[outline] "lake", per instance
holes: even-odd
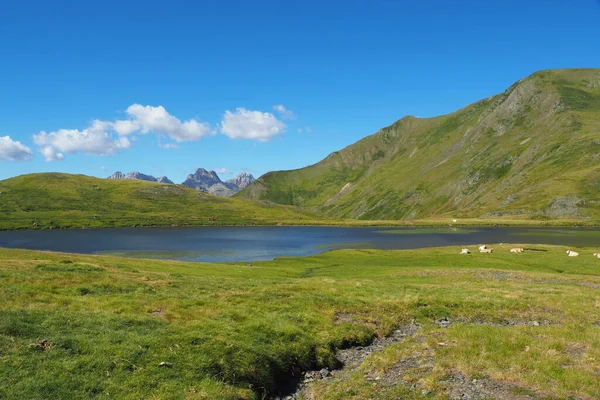
[[[99,254],[187,261],[227,262],[265,260],[286,256],[307,256],[334,249],[349,248],[392,249],[412,249],[429,247],[508,243],[552,244],[580,247],[600,246],[600,228],[594,228],[371,228],[329,227],[205,227],[59,230],[15,231],[0,231],[0,247],[29,249],[90,254]]]

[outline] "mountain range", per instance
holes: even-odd
[[[446,216],[483,218],[506,216],[539,220],[570,217],[600,219],[600,69],[543,70],[519,81],[502,93],[482,100],[450,114],[432,118],[406,117],[308,167],[290,171],[268,172],[235,196],[264,200],[320,211],[339,218],[374,219],[414,219]]]
[[[235,194],[256,180],[251,174],[243,172],[239,174],[234,178],[224,181],[221,180],[215,171],[208,171],[203,168],[199,168],[192,174],[188,175],[186,180],[181,184],[194,189],[223,197],[229,197]],[[129,179],[170,184],[175,184],[165,176],[157,178],[151,175],[143,174],[137,171],[125,174],[119,171],[117,171],[106,179]]]

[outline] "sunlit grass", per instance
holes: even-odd
[[[600,260],[591,257],[592,249],[580,249],[580,258],[567,258],[562,247],[535,246],[549,251],[509,254],[509,246],[499,246],[494,254],[457,255],[457,247],[408,251],[342,250],[305,258],[285,258],[248,264],[206,264],[0,249],[0,398],[54,399],[121,398],[125,399],[156,398],[253,399],[274,391],[295,370],[337,366],[334,356],[337,347],[368,343],[375,335],[384,335],[413,319],[423,325],[416,337],[369,357],[361,367],[363,372],[390,370],[401,357],[435,351],[432,370],[412,378],[437,396],[444,394],[439,382],[455,370],[469,376],[484,376],[561,398],[571,393],[589,398],[597,397],[600,387],[597,373],[600,369],[600,329],[595,325],[600,319]],[[378,392],[360,372],[339,382],[316,387],[320,398],[419,398],[420,392],[402,384]],[[447,316],[453,323],[447,330],[436,326],[436,320]],[[508,321],[517,322],[510,326],[497,326]],[[526,325],[537,320],[541,326]]]

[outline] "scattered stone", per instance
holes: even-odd
[[[438,320],[438,325],[443,328],[448,328],[451,324],[450,320],[446,317],[442,318],[443,319]]]
[[[369,346],[358,346],[351,348],[337,351],[336,357],[343,369],[331,371],[327,368],[316,371],[309,371],[304,373],[295,393],[287,397],[277,396],[269,398],[272,400],[284,400],[288,398],[294,400],[307,397],[310,390],[310,384],[315,381],[337,379],[338,374],[343,376],[347,373],[351,372],[372,353],[382,351],[388,346],[401,342],[405,337],[414,335],[421,326],[413,322],[408,325],[402,327],[392,332],[389,336],[381,338],[376,338]],[[385,384],[386,377],[378,376],[367,376],[366,380],[375,384],[382,381]],[[336,322],[345,322],[351,319],[351,314],[338,314],[336,317]]]
[[[171,363],[167,362],[161,362],[159,365],[159,367],[171,367],[172,365]]]

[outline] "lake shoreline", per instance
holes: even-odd
[[[348,228],[367,228],[371,227],[390,228],[425,228],[448,227],[462,228],[485,227],[491,228],[496,227],[519,227],[523,228],[536,227],[567,227],[571,228],[600,227],[600,221],[580,220],[551,220],[547,221],[533,220],[502,220],[468,219],[464,222],[452,222],[437,220],[399,220],[395,221],[365,220],[344,220],[333,223],[328,223],[331,221],[298,223],[274,222],[243,224],[144,224],[137,224],[118,226],[64,226],[50,227],[40,226],[32,227],[0,228],[0,232],[23,231],[72,230],[105,229],[168,228],[197,228],[208,227],[212,228],[223,227],[325,227]]]
[[[575,248],[585,246],[595,247],[600,240],[600,231],[597,227],[545,226],[520,227],[516,226],[437,226],[433,227],[411,226],[264,226],[204,226],[104,229],[100,228],[82,229],[63,229],[52,232],[46,230],[0,231],[0,247],[88,254],[112,254],[134,258],[164,259],[195,262],[251,262],[286,257],[303,257],[338,249],[368,249],[391,250],[428,248],[450,246],[472,246],[477,244],[518,243],[530,243],[571,246]]]

